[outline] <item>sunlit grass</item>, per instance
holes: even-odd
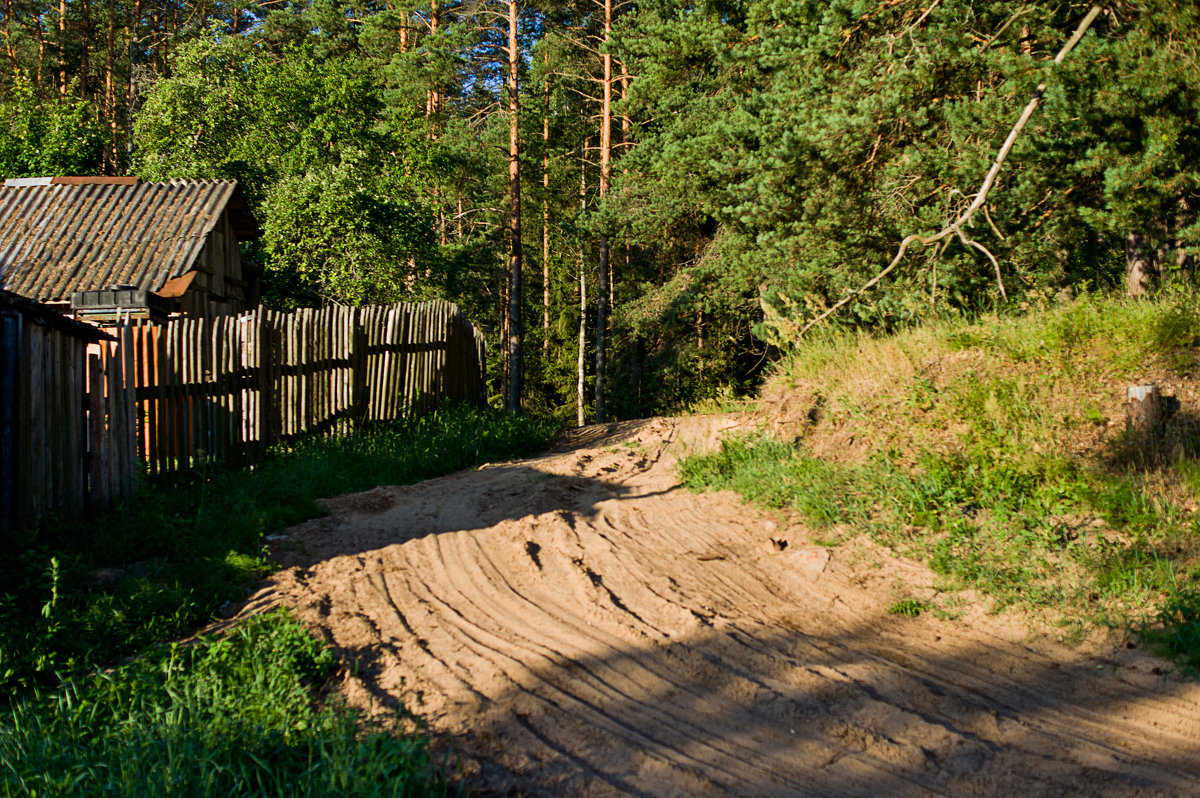
[[[795,511],[824,544],[865,533],[907,556],[923,560],[941,577],[941,590],[976,589],[990,596],[993,608],[1015,605],[1050,613],[1063,622],[1165,629],[1176,656],[1200,658],[1200,649],[1186,653],[1200,633],[1187,633],[1200,561],[1196,409],[1186,407],[1170,422],[1161,446],[1146,452],[1123,433],[1124,387],[1154,373],[1184,382],[1195,374],[1200,336],[1200,303],[1192,292],[1180,291],[1152,303],[1087,297],[1052,310],[1021,317],[998,317],[972,322],[945,320],[883,338],[842,332],[806,343],[783,365],[767,390],[805,397],[815,411],[783,441],[771,435],[727,440],[717,452],[684,460],[679,473],[689,487],[732,489],[762,505]]]
[[[43,796],[104,795],[155,798],[159,796],[421,796],[446,794],[446,786],[423,737],[369,726],[338,704],[319,705],[314,690],[333,673],[334,661],[327,649],[284,613],[276,612],[236,625],[225,637],[158,649],[132,663],[48,693],[35,690],[0,717],[0,782],[6,795]]]

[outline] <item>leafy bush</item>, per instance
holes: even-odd
[[[423,738],[369,727],[363,731],[355,714],[338,706],[318,707],[311,691],[330,675],[334,663],[329,651],[284,612],[276,611],[236,626],[224,637],[158,649],[130,664],[46,695],[36,691],[0,719],[0,779],[6,795],[211,796],[276,796],[283,795],[408,796],[446,794]]]

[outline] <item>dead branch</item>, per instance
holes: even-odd
[[[958,232],[961,237],[960,227],[969,222],[986,201],[988,193],[1017,139],[1040,103],[1046,87],[1043,82],[1036,89],[999,151],[972,202],[960,215],[941,230],[929,236],[913,234],[903,239],[894,258],[882,271],[802,327],[796,337],[802,337],[811,328],[830,316],[857,296],[875,285],[899,265],[908,247],[915,243],[928,246]],[[1094,4],[1070,38],[1056,56],[1053,63],[1057,66],[1075,47],[1103,9],[1104,3]],[[997,275],[999,279],[999,268],[997,263]],[[987,256],[993,257],[984,249]]]
[[[978,249],[990,260],[994,267],[1001,296],[1004,301],[1007,301],[1007,297],[1001,274],[999,263],[992,253],[985,247],[977,241],[973,239],[968,239],[962,231],[961,227],[956,225],[954,229],[963,244]]]
[[[997,227],[990,216],[990,214],[987,205],[985,204],[982,209],[989,225],[998,238],[1003,241],[1007,240],[1007,238]]]
[[[1023,6],[1009,18],[983,45],[981,49],[985,50],[992,46],[1007,29],[1019,18],[1032,10],[1026,5],[1021,5]]]
[[[920,16],[904,33],[909,33],[915,28],[920,26],[933,10],[940,4],[941,0],[934,0],[923,12]]]

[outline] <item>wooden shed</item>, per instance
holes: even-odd
[[[108,343],[114,338],[94,326],[70,319],[56,310],[0,289],[0,529],[36,527],[52,516],[69,517],[131,495],[136,488],[137,465],[131,399],[108,365]]]
[[[85,320],[101,324],[115,317],[160,318],[167,316],[209,317],[233,313],[256,306],[260,296],[260,269],[243,258],[240,244],[260,238],[260,230],[235,181],[175,180],[145,183],[136,177],[48,177],[7,180],[0,190],[0,287]]]

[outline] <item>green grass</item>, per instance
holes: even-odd
[[[927,604],[917,599],[909,598],[898,601],[889,608],[888,614],[899,615],[909,617],[916,617],[920,615],[927,609]]]
[[[1142,631],[1143,637],[1153,649],[1164,655],[1178,658],[1192,674],[1200,673],[1200,590],[1188,588],[1175,591],[1163,605],[1155,617],[1145,625]]]
[[[0,717],[0,784],[8,796],[331,796],[421,796],[447,794],[446,786],[422,736],[372,727],[338,704],[319,705],[315,691],[334,671],[331,653],[283,612],[278,611],[243,622],[220,639],[202,639],[193,645],[161,647],[127,665],[45,694],[37,689]]]
[[[1200,341],[1200,297],[1182,290],[1154,302],[1129,302],[1089,297],[1048,312],[974,322],[944,321],[884,338],[838,333],[804,345],[780,370],[769,390],[795,392],[821,411],[793,445],[766,434],[725,441],[718,451],[682,461],[679,476],[691,489],[731,489],[764,506],[795,511],[824,544],[866,533],[904,555],[924,561],[940,576],[943,592],[972,587],[989,595],[994,609],[1014,605],[1040,611],[1069,626],[1116,625],[1142,629],[1145,637],[1185,662],[1200,663],[1200,618],[1196,576],[1200,574],[1200,515],[1196,511],[1200,469],[1194,408],[1184,406],[1158,449],[1143,451],[1122,432],[1124,387],[1152,376],[1190,381],[1195,375]]]
[[[54,686],[61,676],[71,676],[141,651],[155,643],[185,635],[214,617],[222,603],[237,600],[269,569],[264,559],[264,537],[269,533],[323,513],[316,499],[388,484],[406,484],[487,462],[520,456],[544,447],[554,429],[549,423],[496,411],[449,408],[417,418],[373,427],[345,437],[307,440],[276,451],[259,463],[241,470],[213,469],[175,487],[145,487],[135,504],[85,524],[62,524],[37,533],[7,533],[6,550],[16,554],[0,564],[0,686],[10,698],[35,685]]]

